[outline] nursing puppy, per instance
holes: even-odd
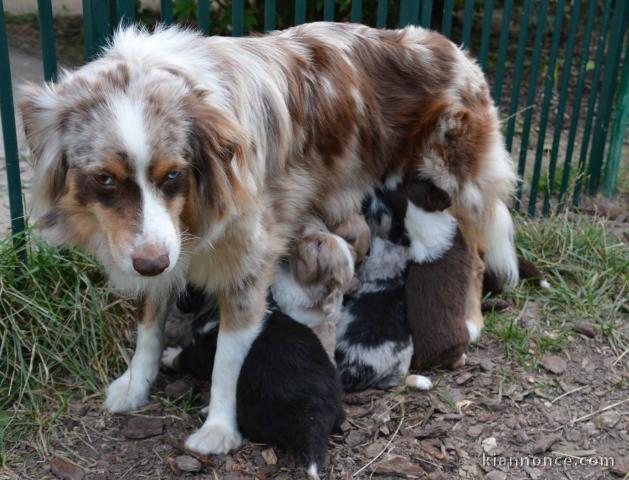
[[[175,28],[159,28],[153,33],[133,27],[119,30],[100,58],[44,87],[30,85],[22,90],[20,104],[26,136],[34,157],[32,218],[53,244],[82,246],[99,258],[115,288],[141,298],[136,351],[126,372],[108,387],[106,405],[110,412],[131,411],[148,402],[150,386],[157,375],[165,315],[177,292],[188,282],[218,296],[221,316],[208,417],[200,430],[187,439],[186,447],[203,454],[225,452],[241,444],[236,424],[236,385],[241,365],[260,328],[275,267],[307,215],[316,214],[332,229],[357,209],[364,194],[389,177],[422,174],[451,195],[454,213],[468,231],[466,238],[484,251],[488,267],[509,284],[518,279],[517,265],[512,240],[512,222],[504,202],[513,191],[515,176],[500,131],[499,118],[481,69],[468,55],[440,34],[412,26],[401,30],[379,30],[360,25],[323,23],[304,25],[254,38],[207,37]]]
[[[397,192],[391,192],[387,194],[393,207],[395,216],[403,218],[410,243],[410,255],[405,285],[406,318],[412,334],[414,348],[411,368],[419,370],[439,366],[456,368],[463,365],[468,344],[478,338],[483,325],[483,319],[481,311],[482,263],[478,254],[467,245],[454,217],[445,210],[451,205],[448,194],[427,180],[413,180],[402,185]]]
[[[251,441],[276,445],[293,453],[298,463],[306,468],[311,478],[319,478],[318,473],[325,463],[329,436],[334,430],[338,430],[345,417],[341,403],[342,389],[338,374],[317,337],[312,330],[278,311],[274,308],[266,317],[260,334],[253,343],[244,361],[237,384],[237,423],[242,434]],[[164,350],[163,363],[167,366],[205,380],[210,380],[216,352],[218,335],[218,310],[213,310],[195,319],[195,327],[192,343],[183,348],[171,348]]]

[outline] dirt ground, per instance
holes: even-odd
[[[431,373],[437,384],[433,391],[425,393],[396,389],[389,391],[369,391],[345,396],[347,419],[342,433],[331,437],[325,477],[332,479],[368,478],[493,479],[599,479],[625,475],[629,466],[629,399],[627,357],[620,357],[586,325],[582,325],[561,354],[544,356],[539,368],[527,370],[504,354],[504,346],[485,337],[470,351],[468,366],[453,372],[436,371]],[[71,403],[50,443],[49,455],[42,458],[25,446],[23,453],[24,463],[22,471],[5,472],[6,478],[61,479],[168,479],[183,478],[216,479],[306,479],[289,454],[269,447],[247,443],[233,454],[203,458],[183,449],[184,438],[203,422],[199,412],[208,396],[208,386],[188,378],[161,374],[150,406],[130,415],[105,414],[99,399]]]

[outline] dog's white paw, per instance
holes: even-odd
[[[168,347],[163,351],[161,359],[161,364],[166,367],[172,369],[174,365],[175,361],[182,351],[182,347]]]
[[[407,386],[418,390],[425,391],[432,389],[433,385],[429,378],[421,375],[408,375],[405,382]]]
[[[203,455],[214,454],[224,454],[239,447],[242,442],[242,438],[239,432],[234,428],[222,422],[210,422],[205,424],[197,431],[188,437],[185,443],[185,448]]]
[[[479,338],[481,334],[481,328],[477,323],[472,320],[466,320],[466,326],[468,330],[469,336],[469,341],[472,342],[476,342]]]
[[[137,379],[133,380],[128,370],[123,375],[110,384],[107,390],[105,405],[108,411],[112,413],[119,413],[132,411],[148,403],[149,399],[149,393],[150,387],[147,382]]]

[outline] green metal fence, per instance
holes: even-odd
[[[332,20],[362,22],[381,28],[395,28],[413,24],[438,30],[475,54],[490,80],[496,104],[501,108],[507,145],[522,180],[514,200],[514,208],[533,216],[578,204],[582,194],[595,195],[601,187],[606,196],[613,195],[616,187],[629,115],[629,0],[364,0],[272,0],[249,2],[242,0],[216,2],[196,0],[196,26],[206,34],[220,33],[241,36],[252,30],[271,30],[315,20]],[[13,233],[24,229],[23,209],[4,11],[0,9],[0,90],[3,131]],[[136,2],[132,0],[83,0],[83,18],[86,60],[94,58],[117,24],[136,22]],[[51,0],[38,0],[44,78],[53,82],[58,74]],[[168,24],[176,21],[179,8],[170,0],[161,0],[160,20]]]

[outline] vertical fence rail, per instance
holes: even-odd
[[[494,83],[494,97],[496,105],[500,106],[505,67],[506,65],[506,57],[509,38],[509,30],[511,22],[513,0],[505,0],[504,5],[503,17],[501,26],[501,30],[499,40],[499,47],[497,63],[497,68]]]
[[[624,57],[624,62],[621,76],[618,107],[612,128],[611,138],[608,158],[605,166],[604,189],[604,195],[609,198],[614,194],[616,187],[625,135],[629,118],[629,35],[627,35]]]
[[[38,17],[44,73],[44,77],[46,81],[54,81],[57,76],[56,45],[55,39],[51,0],[38,0]]]
[[[540,121],[538,129],[538,135],[533,174],[531,182],[531,188],[528,207],[528,212],[531,217],[535,216],[536,212],[536,203],[545,146],[545,138],[550,106],[552,97],[555,78],[555,64],[556,66],[562,24],[564,16],[564,0],[558,0],[554,17],[553,31],[549,62],[546,68],[546,74],[542,104]]]
[[[232,35],[238,37],[243,36],[244,32],[244,0],[232,0]]]
[[[209,34],[211,26],[210,17],[210,0],[198,0],[197,7],[197,23],[199,28],[205,35]]]
[[[295,8],[294,21],[295,25],[299,25],[306,22],[306,0],[295,0]]]
[[[160,0],[160,7],[161,21],[166,24],[169,25],[173,22],[173,7],[172,0]]]
[[[452,18],[453,10],[453,0],[444,0],[443,12],[442,21],[441,31],[446,37],[451,37]]]
[[[276,23],[276,0],[265,0],[264,7],[264,31],[268,32],[275,29]],[[330,2],[326,1],[326,6],[328,2]]]
[[[24,231],[25,225],[22,198],[19,158],[11,81],[11,73],[8,44],[5,21],[4,6],[0,3],[0,79],[0,105],[6,169],[8,184],[9,201],[11,220],[11,229],[14,236],[14,247],[21,253],[23,261],[25,253],[22,248],[23,244],[19,234]]]

